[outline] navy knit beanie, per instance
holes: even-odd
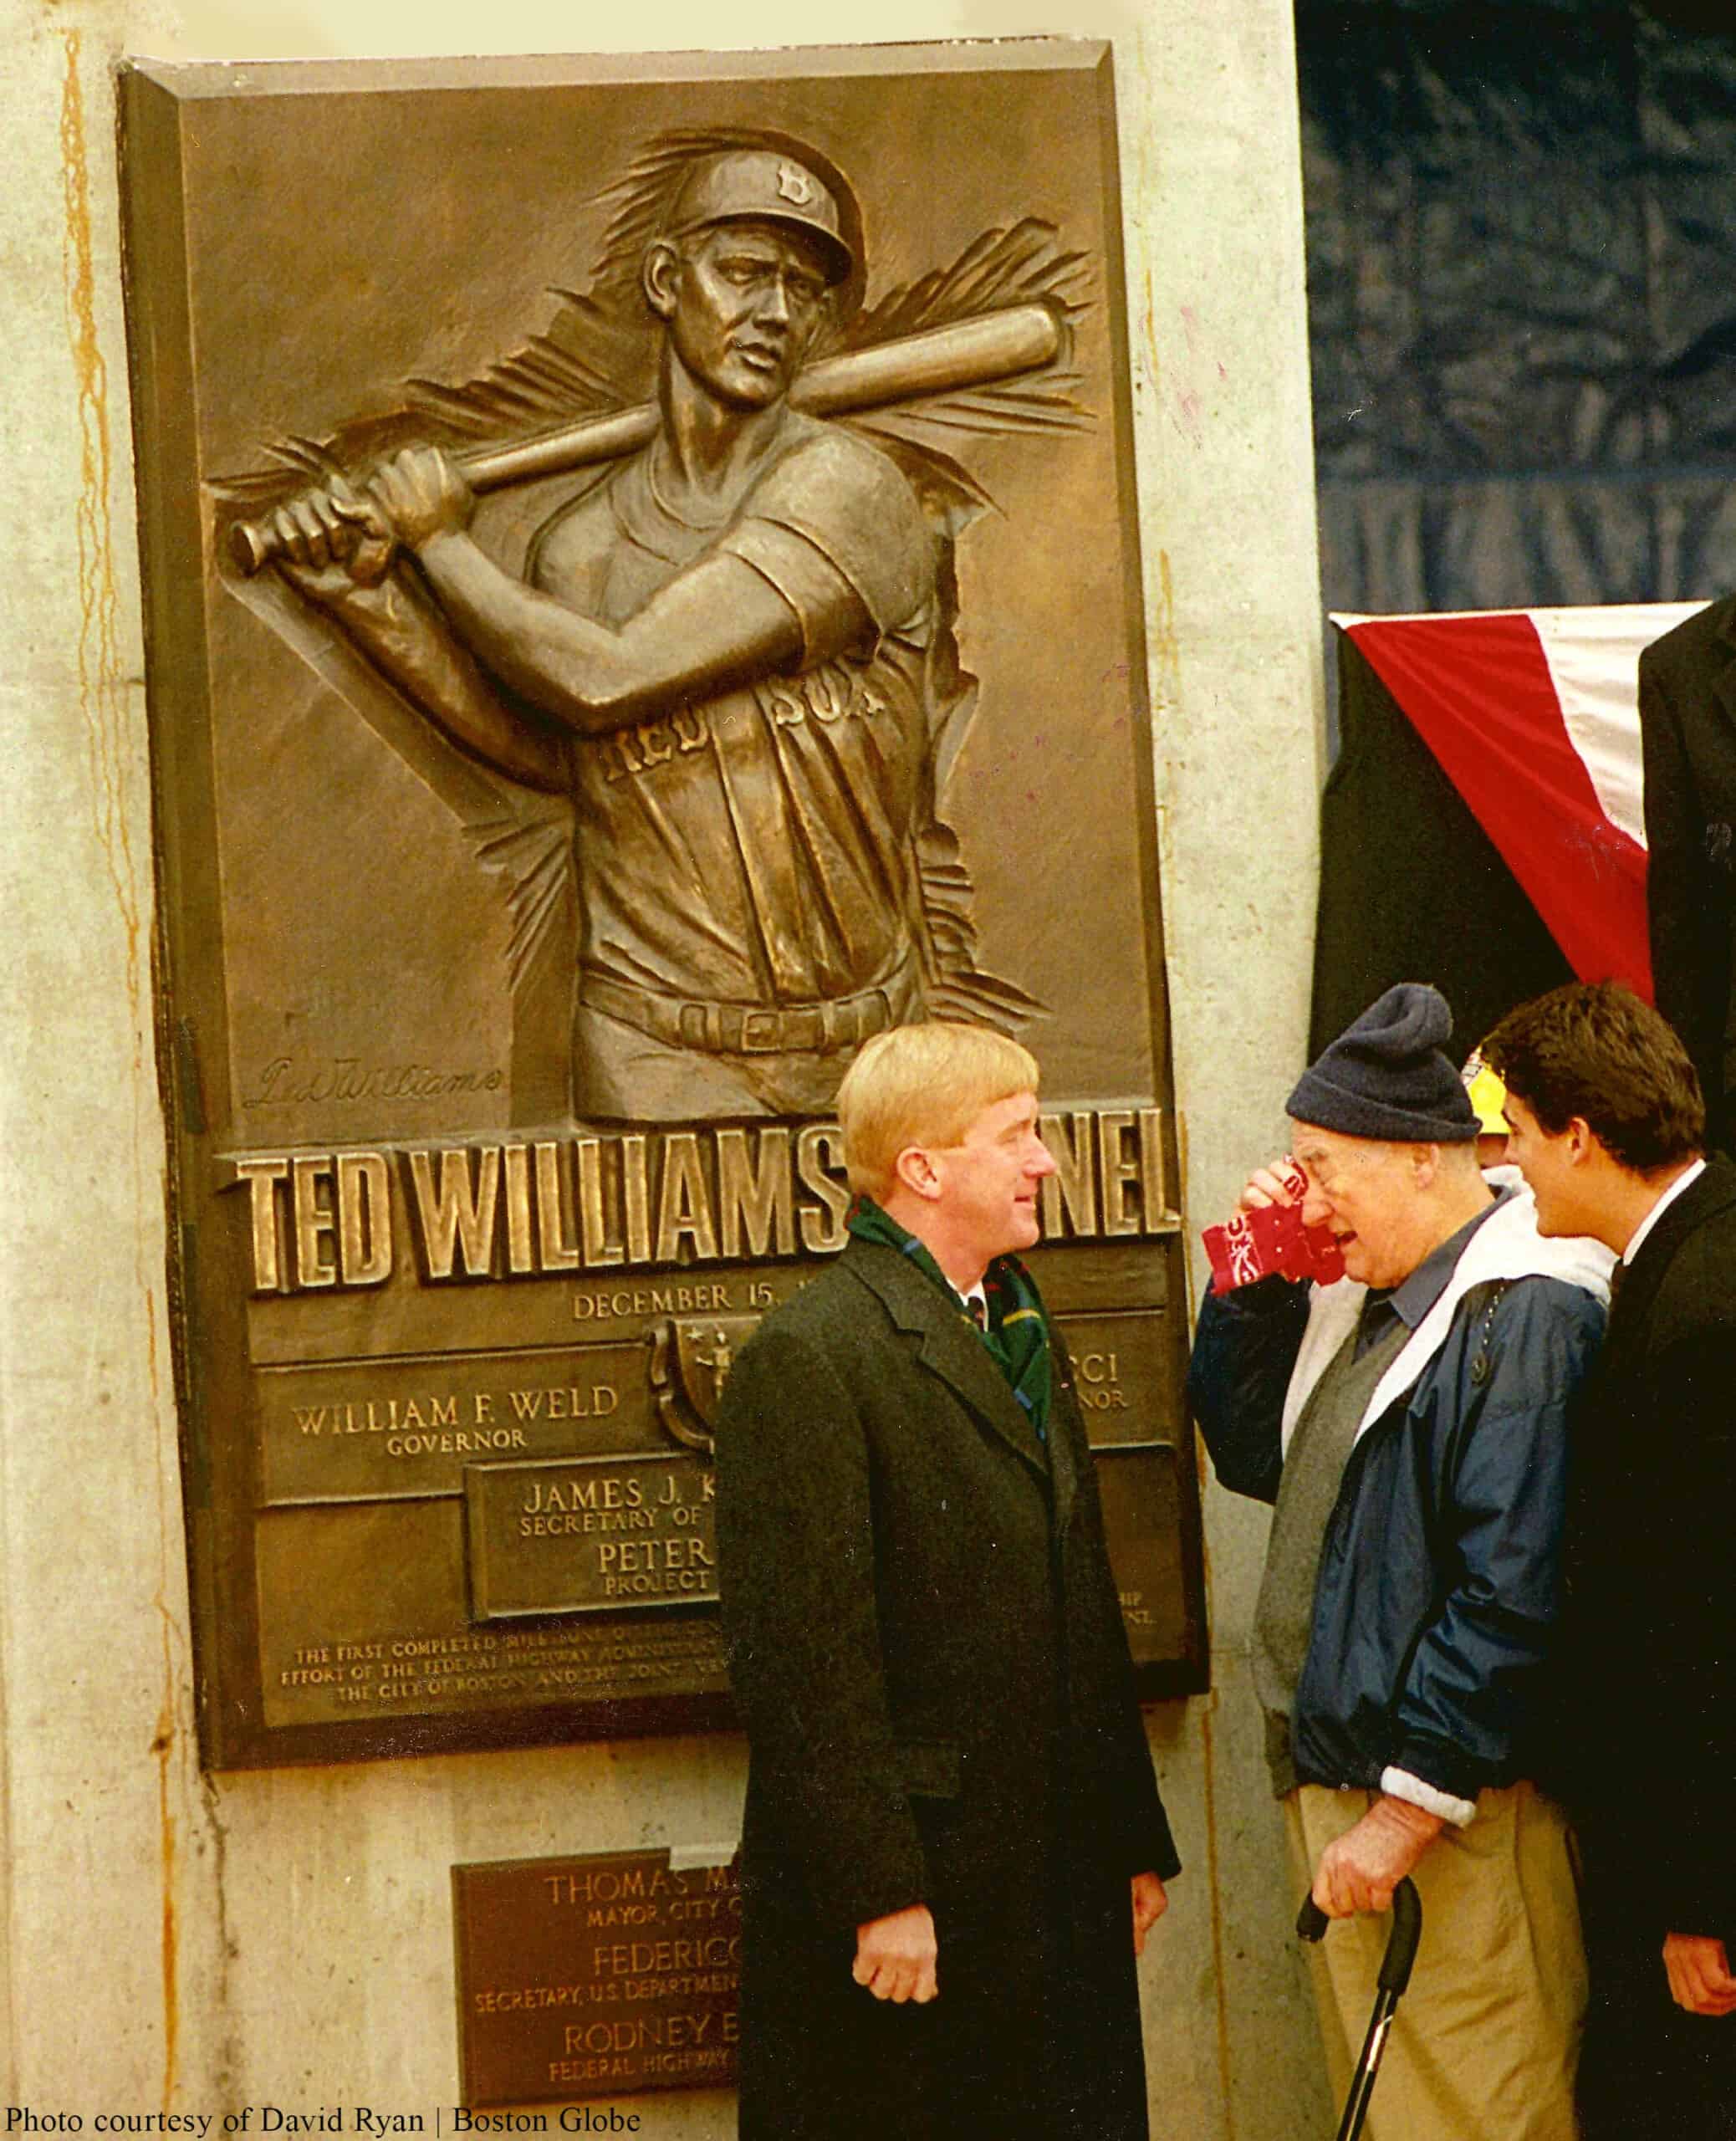
[[[1442,1050],[1453,1031],[1452,1013],[1440,992],[1425,984],[1402,983],[1390,989],[1324,1051],[1294,1087],[1286,1107],[1292,1119],[1352,1137],[1405,1142],[1468,1142],[1478,1135],[1478,1123],[1458,1070]]]

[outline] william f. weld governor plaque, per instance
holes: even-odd
[[[177,1351],[207,1753],[219,1765],[317,1759],[728,1721],[716,1622],[709,1422],[733,1357],[760,1315],[841,1244],[847,1197],[831,1101],[854,1051],[888,1025],[930,1014],[983,1020],[1024,1037],[1044,1064],[1044,1132],[1057,1157],[1039,1260],[1098,1437],[1126,1607],[1148,1694],[1197,1685],[1203,1664],[1194,1479],[1180,1408],[1180,1271],[1109,63],[1100,45],[1038,43],[746,58],[129,69],[124,83],[127,260],[146,560],[163,946],[162,1051],[174,1126]]]

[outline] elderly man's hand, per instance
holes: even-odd
[[[1238,1200],[1238,1210],[1247,1214],[1275,1206],[1292,1206],[1302,1204],[1306,1193],[1307,1177],[1294,1157],[1286,1155],[1253,1171]]]
[[[855,1981],[879,2000],[923,2004],[937,1997],[937,1940],[933,1919],[927,1907],[918,1904],[859,1925],[856,1956],[851,1970]]]
[[[1131,1876],[1133,1944],[1136,1958],[1143,1954],[1147,1934],[1167,1909],[1167,1898],[1162,1881],[1153,1873],[1147,1871]]]
[[[1354,1827],[1328,1846],[1320,1860],[1313,1886],[1313,1900],[1329,1918],[1345,1917],[1362,1912],[1382,1913],[1389,1909],[1397,1882],[1412,1873],[1423,1852],[1444,1825],[1440,1817],[1403,1801],[1382,1795]]]
[[[1731,1974],[1724,1942],[1713,1937],[1672,1934],[1666,1939],[1662,1951],[1672,1997],[1679,2006],[1693,2014],[1715,2017],[1736,2011],[1736,1977]]]

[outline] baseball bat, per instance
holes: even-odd
[[[1052,363],[1061,353],[1065,330],[1059,317],[1045,304],[1033,303],[983,314],[823,360],[801,371],[790,391],[791,405],[813,416],[835,416],[1008,379]],[[661,418],[654,405],[643,404],[572,423],[505,445],[455,454],[454,461],[473,491],[480,493],[628,455],[655,438]],[[244,576],[258,572],[282,548],[269,521],[237,522],[230,534],[236,564]]]

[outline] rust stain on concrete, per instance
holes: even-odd
[[[141,922],[135,889],[122,756],[125,738],[119,604],[113,572],[110,498],[113,464],[108,375],[98,331],[88,141],[79,64],[81,33],[68,31],[60,123],[64,217],[64,262],[72,355],[76,381],[80,466],[76,526],[80,624],[77,652],[80,703],[86,723],[100,835],[125,935],[128,999],[138,1011],[140,982]],[[134,1065],[140,1069],[141,1046],[135,1036]]]
[[[1145,340],[1149,351],[1153,388],[1156,390],[1161,381],[1161,367],[1156,330],[1155,304],[1151,271],[1148,267],[1143,275],[1144,302],[1141,314]]]
[[[1156,610],[1151,621],[1150,654],[1155,687],[1154,713],[1171,712],[1179,704],[1181,693],[1180,649],[1176,626],[1172,565],[1167,550],[1160,549],[1157,559],[1159,586]]]
[[[134,849],[120,606],[114,574],[111,495],[115,471],[109,375],[99,333],[89,140],[80,63],[83,35],[76,29],[62,32],[65,54],[59,124],[64,209],[63,267],[79,437],[79,485],[74,509],[79,624],[76,651],[78,697],[84,723],[95,827],[123,933],[125,985],[130,1009],[134,1111],[135,1269],[140,1300],[153,1421],[161,1390],[156,1294],[146,1249],[159,1185],[142,1163],[152,1103],[143,1037],[149,1030],[149,1006],[143,1001],[145,930]],[[163,1696],[151,1750],[157,1763],[161,1896],[161,1961],[164,2040],[162,2105],[171,2108],[177,2086],[179,2032],[179,1930],[175,1896],[179,1842],[172,1770],[179,1749],[174,1652],[178,1638],[164,1579],[156,1596],[163,1657]],[[160,1529],[166,1567],[178,1527],[172,1520],[161,1436],[156,1447]]]

